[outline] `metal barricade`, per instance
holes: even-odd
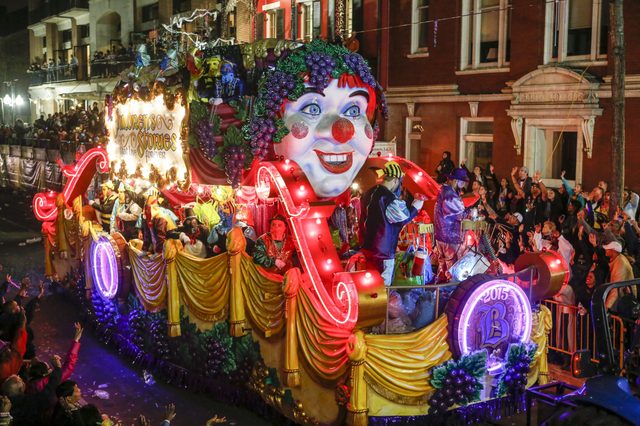
[[[589,312],[580,310],[577,306],[565,305],[549,299],[542,302],[551,312],[553,324],[551,333],[548,340],[548,348],[558,353],[570,355],[577,351],[584,350],[590,350],[592,362],[598,363],[599,359],[597,351],[597,337],[595,333]],[[614,349],[618,356],[619,367],[623,367],[624,360],[626,327],[621,317],[614,315],[610,315],[610,327],[612,331],[612,341]]]

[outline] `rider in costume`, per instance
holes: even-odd
[[[367,259],[368,267],[377,269],[381,273],[386,285],[391,285],[393,281],[393,274],[399,235],[402,228],[416,216],[423,206],[423,200],[416,198],[409,207],[404,200],[399,198],[404,174],[398,163],[391,161],[386,163],[384,169],[378,170],[378,175],[383,178],[383,182],[368,190],[362,198],[363,216],[361,221],[363,229],[362,234],[364,239],[362,249]]]
[[[464,169],[460,168],[456,168],[450,175],[447,175],[447,181],[442,186],[436,202],[434,213],[434,220],[435,236],[439,257],[438,279],[441,281],[446,280],[445,275],[451,267],[461,256],[460,249],[463,239],[461,229],[461,222],[465,215],[465,207],[459,194],[458,190],[464,187],[469,180],[468,175]]]

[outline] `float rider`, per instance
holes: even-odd
[[[363,239],[362,250],[367,259],[367,267],[378,270],[382,275],[386,286],[390,286],[393,281],[393,275],[399,235],[403,227],[415,217],[422,208],[424,200],[417,196],[410,206],[403,200],[399,198],[401,191],[404,174],[399,164],[394,161],[388,161],[383,168],[376,171],[382,182],[369,190],[362,197],[363,214],[361,222]]]
[[[459,194],[459,190],[465,187],[469,180],[467,172],[462,168],[456,168],[451,174],[446,176],[447,180],[442,186],[435,205],[434,216],[434,221],[435,237],[437,244],[439,264],[438,273],[438,282],[442,282],[447,281],[446,275],[451,267],[459,258],[461,254],[460,249],[463,238],[461,230],[461,223],[466,213],[465,206]]]

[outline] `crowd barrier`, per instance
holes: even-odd
[[[553,330],[549,337],[549,349],[557,353],[571,356],[575,351],[590,350],[592,362],[599,363],[597,348],[597,336],[594,330],[590,313],[586,311],[581,311],[577,306],[565,305],[553,300],[546,300],[542,303],[550,309],[552,317]],[[618,355],[619,368],[623,369],[624,354],[629,342],[628,329],[620,316],[610,315],[609,324],[611,330],[613,349]]]
[[[31,191],[42,191],[49,190],[61,191],[64,185],[65,180],[58,163],[60,159],[67,164],[73,163],[75,159],[75,150],[54,150],[29,146],[11,145],[0,145],[0,186]]]

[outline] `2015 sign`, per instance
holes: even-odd
[[[476,350],[485,349],[490,353],[504,355],[509,344],[528,341],[531,333],[532,316],[530,303],[524,291],[515,283],[500,279],[489,279],[476,276],[461,284],[459,288],[455,291],[447,307],[447,312],[449,319],[450,347],[456,355],[466,354]]]

